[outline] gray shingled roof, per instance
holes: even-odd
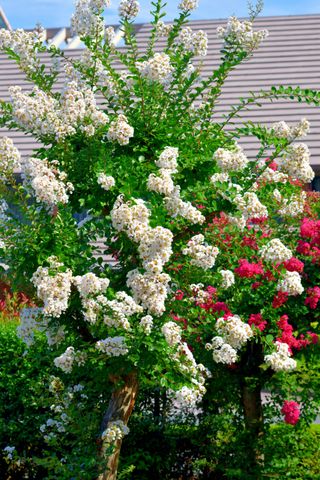
[[[274,85],[285,85],[300,86],[304,88],[320,89],[320,14],[312,15],[269,17],[261,17],[256,22],[256,28],[268,28],[269,36],[252,59],[239,67],[232,73],[225,85],[221,99],[216,112],[216,119],[221,118],[240,97],[245,97],[248,91],[258,91]],[[311,162],[315,169],[320,171],[320,107],[313,107],[284,100],[279,100],[274,103],[267,102],[260,108],[254,107],[244,114],[244,118],[267,125],[283,119],[289,123],[295,123],[303,117],[308,118],[311,123],[311,132],[306,140],[311,152]],[[207,76],[219,63],[221,42],[216,35],[217,26],[225,24],[227,20],[205,20],[203,21],[191,21],[190,26],[194,29],[202,29],[207,32],[209,40],[209,49],[204,65],[203,75]],[[27,84],[13,62],[7,59],[4,55],[0,55],[0,98],[8,100],[8,86],[13,85],[20,85],[28,89]],[[23,155],[29,155],[36,146],[33,138],[17,132],[0,129],[0,135],[10,135]],[[150,24],[143,24],[137,31],[138,43],[143,50],[150,30]],[[258,146],[254,139],[242,139],[242,143],[248,156],[252,157],[257,152]],[[69,50],[67,54],[77,57],[81,54],[81,50]]]

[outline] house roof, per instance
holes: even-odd
[[[262,17],[256,20],[256,28],[268,28],[269,36],[263,43],[252,59],[238,67],[232,72],[223,89],[223,93],[215,110],[215,118],[218,122],[230,109],[232,105],[238,103],[240,97],[247,97],[250,90],[256,92],[262,89],[267,89],[274,85],[300,86],[303,88],[320,89],[320,14],[312,15]],[[320,173],[320,107],[315,107],[294,101],[279,100],[273,103],[262,101],[262,107],[252,107],[242,115],[244,119],[268,125],[276,121],[285,120],[291,125],[305,117],[311,122],[311,131],[306,140],[311,152],[311,163],[316,171]],[[192,29],[202,29],[207,32],[209,43],[208,54],[204,61],[203,72],[204,77],[208,76],[219,64],[221,40],[217,38],[216,29],[219,25],[226,23],[226,20],[202,20],[189,22]],[[0,55],[0,98],[8,101],[8,86],[13,85],[20,85],[26,90],[30,89],[21,72],[18,71],[13,61],[7,59],[5,55]],[[19,132],[0,129],[0,135],[10,135],[23,155],[30,155],[32,151],[37,145],[33,138]],[[151,26],[147,24],[141,24],[136,27],[137,40],[141,50],[145,48]],[[252,158],[258,152],[258,144],[254,138],[244,138],[240,140],[248,156]],[[67,49],[67,54],[77,58],[81,53],[81,49]],[[53,38],[60,30],[50,29],[47,33],[47,39]],[[49,56],[45,56],[45,62],[50,62]],[[116,68],[122,69],[119,64]],[[158,48],[161,49],[161,41]]]

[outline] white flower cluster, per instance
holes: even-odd
[[[173,147],[167,146],[162,152],[159,157],[155,162],[156,165],[161,169],[165,169],[171,172],[171,173],[175,173],[177,170],[177,160],[179,155],[179,151],[177,147]]]
[[[195,56],[199,56],[204,57],[207,55],[207,51],[208,39],[207,35],[202,29],[194,33],[190,27],[186,27],[181,29],[177,40],[179,45],[181,45],[185,51],[192,52]]]
[[[233,151],[222,148],[218,148],[213,156],[213,160],[215,160],[220,169],[224,172],[234,171],[238,171],[242,170],[247,166],[248,160],[242,149],[239,145],[236,145]]]
[[[180,343],[181,341],[181,327],[174,322],[172,321],[168,321],[170,322],[167,322],[163,325],[161,330],[169,346],[174,346]]]
[[[198,423],[198,416],[202,413],[202,409],[198,406],[202,399],[202,396],[199,390],[200,389],[183,386],[180,390],[176,391],[168,390],[168,403],[166,406],[166,418],[170,421],[176,423],[174,424],[187,422],[189,419],[193,424]]]
[[[85,299],[90,296],[96,294],[103,292],[107,289],[110,283],[109,279],[105,278],[101,278],[97,277],[94,273],[90,272],[82,276],[76,276],[73,280],[79,292],[82,299]]]
[[[257,196],[254,192],[247,192],[243,195],[237,195],[234,200],[234,202],[242,214],[245,219],[253,218],[257,218],[268,217],[268,212],[267,207],[262,204],[259,200]]]
[[[125,145],[129,144],[130,138],[134,137],[134,128],[129,125],[126,115],[120,114],[116,119],[111,122],[108,130],[107,137],[109,141],[116,141],[121,145]]]
[[[100,313],[103,303],[98,301],[99,295],[107,290],[110,282],[108,278],[101,278],[97,277],[94,273],[90,272],[82,276],[77,276],[73,278],[73,282],[77,288],[80,294],[83,310],[82,312],[86,321],[92,324],[96,322],[99,313]],[[107,299],[102,295],[103,300],[107,301]],[[98,296],[97,299],[92,298]]]
[[[284,262],[291,259],[293,255],[290,249],[289,249],[277,238],[271,240],[259,250],[259,254],[261,255],[262,259],[268,262],[275,264]]]
[[[43,38],[43,30],[39,29],[34,31],[28,32],[22,29],[10,30],[2,28],[0,31],[0,50],[9,49],[19,56],[19,64],[23,71],[29,72],[34,70],[38,65],[37,54],[36,56],[37,48],[41,45]]]
[[[163,85],[167,85],[171,81],[174,68],[171,63],[170,57],[165,53],[155,53],[154,56],[147,60],[139,63],[136,65],[142,76],[148,80],[158,82]]]
[[[189,12],[194,10],[198,8],[198,6],[199,0],[181,0],[178,6],[178,8],[184,12]]]
[[[237,359],[237,351],[246,344],[249,339],[253,336],[253,332],[249,325],[241,321],[240,316],[234,315],[227,318],[220,318],[217,320],[216,329],[220,336],[213,337],[211,344],[206,344],[206,350],[213,350],[213,358],[216,363],[231,364],[235,363]]]
[[[97,108],[96,100],[93,91],[85,85],[81,85],[74,81],[69,81],[63,89],[60,101],[60,109],[64,116],[64,122],[74,128],[75,126],[80,125],[80,129],[88,136],[94,135],[95,129],[108,123],[109,117],[104,112]]]
[[[286,122],[282,121],[274,123],[271,127],[270,132],[271,133],[278,138],[283,138],[287,139],[291,141],[299,137],[305,137],[309,133],[310,129],[310,124],[307,119],[303,118],[296,126],[290,127]]]
[[[171,32],[173,27],[172,24],[167,24],[162,21],[158,21],[156,25],[156,29],[158,37],[167,37],[170,33]]]
[[[272,368],[275,372],[284,371],[291,371],[295,369],[297,364],[295,360],[291,358],[291,353],[288,344],[277,341],[275,343],[276,347],[276,351],[271,354],[265,356],[264,359],[266,364]]]
[[[159,316],[163,314],[165,310],[165,303],[169,289],[170,275],[163,273],[157,273],[147,272],[142,274],[136,269],[128,273],[127,278],[127,286],[132,289],[134,300],[140,303],[151,313],[157,316]]]
[[[153,324],[153,319],[151,315],[147,315],[143,317],[142,317],[139,323],[139,325],[145,334],[148,335],[150,334],[154,325]]]
[[[75,364],[82,366],[85,364],[86,358],[86,354],[79,351],[75,351],[74,347],[69,346],[64,353],[54,359],[54,363],[56,367],[61,369],[64,373],[71,373],[74,365]]]
[[[143,308],[135,302],[133,298],[124,292],[121,291],[116,293],[116,299],[110,301],[105,299],[105,300],[97,296],[97,301],[101,303],[104,307],[110,310],[110,312],[104,314],[103,320],[106,325],[110,327],[122,328],[125,330],[130,330],[130,324],[128,318],[138,313],[143,313]]]
[[[50,347],[59,343],[65,339],[65,332],[63,326],[53,326],[52,322],[48,323],[48,318],[43,316],[43,309],[36,307],[25,307],[20,312],[20,322],[17,328],[17,336],[22,339],[27,346],[31,346],[34,342],[34,337],[35,331],[44,331],[46,334],[48,346]]]
[[[310,153],[308,148],[306,144],[301,143],[297,143],[292,145],[288,147],[287,152],[278,162],[279,164],[279,169],[292,177],[301,181],[305,183],[311,182],[315,175],[310,165]]]
[[[211,344],[206,344],[206,350],[213,350],[213,359],[216,363],[220,363],[230,365],[237,361],[237,351],[230,345],[226,343],[222,337],[218,336],[213,338]]]
[[[177,160],[179,153],[178,148],[172,147],[166,147],[159,157],[154,163],[160,168],[159,172],[161,176],[157,176],[153,174],[149,174],[147,186],[150,191],[155,191],[161,194],[169,196],[173,192],[174,188],[174,184],[172,178],[172,174],[177,171]]]
[[[220,250],[216,247],[211,246],[204,243],[204,237],[202,234],[198,234],[190,239],[187,244],[187,248],[182,249],[182,253],[185,255],[189,255],[192,257],[191,264],[197,266],[206,270],[212,268],[215,264],[216,258]]]
[[[152,313],[159,315],[165,311],[165,307],[164,303],[167,296],[170,277],[162,272],[164,264],[169,261],[172,251],[171,246],[173,237],[171,231],[162,227],[151,228],[149,225],[149,217],[150,213],[142,200],[135,200],[135,204],[131,206],[127,203],[123,202],[122,197],[118,197],[111,212],[112,225],[116,230],[126,232],[129,237],[139,244],[138,251],[143,262],[143,266],[146,271],[143,275],[137,269],[128,273],[127,280],[128,287],[132,289],[135,301],[139,302]]]
[[[46,260],[50,267],[39,267],[33,275],[31,279],[32,282],[37,289],[37,297],[42,300],[44,304],[43,312],[45,316],[60,317],[62,313],[66,311],[68,307],[68,301],[71,291],[71,287],[73,279],[71,270],[67,269],[64,271],[58,271],[64,265],[57,261],[57,257],[50,257]]]
[[[302,285],[301,281],[301,277],[298,272],[293,271],[295,272],[286,271],[283,277],[279,281],[277,285],[277,290],[282,292],[286,292],[289,296],[294,296],[301,295],[304,290],[304,288]]]
[[[37,202],[46,204],[49,209],[60,203],[65,204],[68,202],[69,197],[68,193],[72,193],[74,188],[70,182],[65,183],[66,175],[65,173],[58,170],[52,170],[46,160],[42,160],[37,158],[29,158],[22,161],[21,166],[24,184],[27,188],[31,186]]]
[[[150,174],[148,178],[147,186],[148,190],[157,192],[163,195],[169,196],[174,190],[174,184],[171,175],[171,171],[167,169],[159,169],[159,177],[154,174]]]
[[[119,16],[127,20],[131,20],[137,16],[140,10],[140,5],[138,1],[136,0],[122,0],[120,1],[119,10]]]
[[[236,216],[228,215],[228,219],[231,225],[235,226],[236,227],[242,231],[245,229],[247,221],[247,219],[244,215],[238,216]]]
[[[111,188],[115,186],[115,181],[114,177],[110,176],[107,176],[104,172],[100,172],[97,179],[98,184],[105,190],[107,191],[111,189]]]
[[[224,289],[227,289],[231,287],[235,282],[235,277],[233,272],[229,270],[220,270],[219,274],[220,273],[222,277],[221,287]]]
[[[287,183],[288,179],[289,178],[287,174],[271,169],[268,166],[258,178],[257,180],[260,181],[258,182],[263,181],[267,183]],[[261,164],[261,168],[265,166],[264,162],[262,166]]]
[[[40,317],[41,317],[42,309],[37,307],[31,308],[23,308],[20,312],[20,322],[18,326],[16,331],[19,338],[23,340],[26,345],[29,346],[33,344],[34,340],[34,334],[35,330],[43,330],[43,324]]]
[[[75,12],[71,18],[71,27],[73,32],[80,37],[85,37],[90,36],[94,37],[103,35],[104,29],[104,20],[99,14],[102,9],[110,6],[110,0],[77,0],[75,8]]]
[[[175,186],[172,180],[171,175],[177,171],[177,160],[179,153],[177,147],[166,147],[155,162],[155,163],[160,169],[160,176],[155,176],[154,174],[150,174],[148,180],[148,189],[162,194],[167,195],[164,200],[166,209],[171,216],[175,217],[179,215],[193,223],[198,223],[202,224],[205,220],[205,217],[189,202],[183,201],[180,196],[180,187],[177,185]]]
[[[6,137],[2,137],[0,140],[0,181],[5,181],[7,177],[11,175],[14,171],[16,169],[20,168],[20,163],[21,157],[18,149],[14,146],[13,142],[10,138]]]
[[[290,199],[282,199],[282,203],[281,207],[278,211],[279,215],[284,216],[295,217],[303,213],[305,205],[307,193],[303,191],[298,194],[293,195]]]
[[[11,97],[14,118],[19,125],[39,135],[51,135],[55,136],[57,140],[64,138],[69,135],[75,134],[78,127],[82,130],[84,134],[91,136],[95,133],[95,129],[105,124],[109,121],[109,117],[103,112],[97,108],[96,101],[92,90],[85,86],[81,86],[74,80],[67,83],[61,95],[60,102],[54,97],[47,94],[36,86],[33,89],[32,94],[24,94],[19,86],[10,87],[9,90]]]
[[[7,459],[11,460],[13,459],[13,455],[15,451],[16,450],[14,446],[5,446],[7,447],[3,448],[4,455]],[[0,31],[1,33],[1,29]]]
[[[242,322],[241,318],[237,315],[233,315],[226,318],[226,319],[222,317],[217,320],[216,327],[217,332],[223,337],[226,343],[227,343],[237,350],[247,343],[248,340],[253,336],[253,332],[250,326],[246,323]]]
[[[184,218],[193,224],[204,224],[205,218],[197,208],[195,208],[188,200],[187,202],[182,200],[180,194],[180,186],[176,185],[173,191],[170,196],[164,198],[165,206],[169,214],[173,217],[180,216]]]
[[[253,29],[253,24],[251,21],[247,21],[241,22],[235,17],[230,17],[226,27],[221,26],[217,28],[218,37],[224,39],[225,43],[229,46],[238,46],[249,53],[255,49],[259,47],[260,43],[267,38],[268,34],[268,30],[261,30],[254,32]]]
[[[115,421],[109,422],[107,427],[102,434],[101,438],[105,444],[111,445],[115,444],[118,441],[122,440],[125,435],[128,435],[129,431],[129,429],[122,420],[117,420]]]
[[[106,339],[96,342],[96,348],[101,352],[111,357],[117,357],[122,355],[126,355],[129,351],[129,350],[126,344],[125,338],[122,336],[118,336],[116,337],[107,337]]]

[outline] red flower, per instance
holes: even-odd
[[[291,272],[297,272],[302,273],[304,268],[304,263],[294,257],[293,257],[289,260],[288,260],[283,264],[286,269],[287,270]]]
[[[177,290],[175,295],[175,299],[179,301],[183,299],[184,295],[184,294],[181,290]]]
[[[259,313],[257,314],[251,314],[248,321],[248,323],[251,327],[253,325],[261,331],[264,331],[267,325],[267,321],[263,319],[261,314]]]
[[[256,240],[253,236],[244,236],[242,240],[242,245],[243,247],[247,246],[255,250],[258,250],[258,246]]]
[[[310,243],[299,240],[298,243],[298,245],[296,249],[297,252],[303,255],[309,255],[311,247]]]
[[[285,401],[282,408],[281,413],[285,415],[284,421],[289,424],[294,425],[299,421],[300,415],[300,407],[298,403],[294,401]]]
[[[320,288],[317,286],[309,288],[308,287],[307,293],[308,297],[305,300],[305,305],[310,305],[308,306],[312,309],[316,309],[318,304],[318,302],[320,299]]]
[[[287,292],[285,292],[279,291],[274,297],[272,304],[272,307],[275,308],[275,309],[280,307],[287,302],[289,296]]]
[[[239,262],[239,267],[237,267],[234,271],[236,274],[243,278],[251,278],[257,275],[262,275],[264,272],[262,267],[261,264],[250,263],[245,259],[240,259]]]

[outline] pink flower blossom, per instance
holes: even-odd
[[[285,292],[279,291],[274,297],[272,304],[272,307],[275,309],[280,307],[286,303],[288,299],[289,296],[287,292]]]
[[[286,400],[283,405],[281,412],[284,416],[284,421],[289,424],[294,425],[296,425],[299,420],[300,416],[300,407],[298,403],[294,401],[288,401]]]
[[[240,259],[239,262],[239,267],[237,267],[234,271],[236,274],[243,278],[251,278],[257,275],[262,275],[264,272],[262,267],[261,264],[250,263],[245,259]]]
[[[294,257],[291,258],[291,259],[284,262],[284,264],[283,264],[286,269],[287,270],[291,272],[297,272],[302,273],[304,269],[304,263],[298,259]]]
[[[261,331],[264,331],[267,325],[267,321],[263,319],[261,314],[259,313],[257,314],[251,314],[249,318],[248,323],[250,326],[254,325],[255,327]]]
[[[308,306],[312,309],[316,309],[318,304],[318,302],[320,299],[320,288],[317,286],[309,288],[308,287],[307,293],[308,297],[305,300],[305,305],[310,305]]]

